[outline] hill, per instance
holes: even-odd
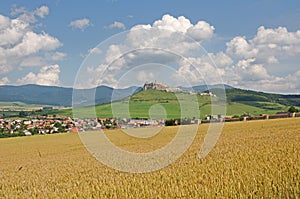
[[[12,86],[0,86],[0,102],[20,102],[28,104],[35,104],[46,105],[72,107],[72,101],[73,89],[69,88],[50,86],[46,86],[36,85],[28,84],[30,85]],[[93,102],[85,97],[88,96],[92,93],[95,93],[95,103],[100,104],[107,103],[111,101],[111,97],[113,92],[115,93],[115,99],[121,99],[130,95],[140,89],[139,87],[131,87],[124,89],[115,89],[105,86],[101,86],[91,89],[80,89],[76,90],[77,95],[81,95],[81,100],[77,100],[83,103],[79,105],[89,105],[93,103]]]
[[[226,89],[227,101],[228,103],[233,102],[244,104],[268,110],[278,110],[286,106],[300,106],[300,95],[289,95],[275,94],[260,92],[248,90],[244,90],[235,88],[231,89]],[[213,89],[212,92],[214,92]]]
[[[117,112],[119,117],[128,117],[128,109],[131,114],[130,117],[149,117],[149,111],[153,114],[159,114],[156,117],[178,118],[182,114],[177,97],[174,93],[166,91],[177,91],[177,95],[181,92],[180,96],[184,98],[185,104],[189,104],[189,95],[187,91],[193,91],[209,93],[207,89],[213,93],[218,93],[218,90],[223,87],[226,89],[227,115],[240,115],[245,113],[253,115],[257,115],[266,113],[270,114],[287,110],[289,106],[293,106],[300,107],[300,95],[291,95],[273,94],[234,88],[228,85],[217,85],[205,86],[201,85],[190,88],[186,87],[175,88],[171,88],[166,85],[159,85],[159,83],[147,85],[147,90],[140,87],[131,87],[124,89],[114,89],[103,85],[93,89],[80,89],[76,90],[77,101],[74,105],[77,107],[89,107],[87,108],[80,108],[81,112],[89,112],[94,111],[89,106],[93,104],[93,98],[89,97],[95,93],[96,112],[98,117],[113,117]],[[63,106],[68,107],[72,106],[72,102],[73,88],[66,88],[50,86],[27,85],[21,86],[0,86],[0,102],[6,102],[10,103],[14,106],[21,103],[23,108],[27,104],[28,106],[37,105]],[[201,113],[200,118],[211,113],[211,96],[197,94],[197,99]],[[50,112],[50,113],[72,116],[71,108],[63,110]],[[185,116],[198,117],[190,107],[190,115],[182,115]],[[162,111],[157,109],[164,109],[166,113]],[[112,106],[115,114],[112,113]],[[114,95],[114,99],[112,101],[112,95]]]
[[[171,92],[162,91],[160,90],[148,89],[147,91],[143,90],[133,95],[112,103],[97,105],[95,108],[98,117],[120,117],[143,118],[149,118],[149,110],[153,110],[157,118],[165,118],[167,115],[167,118],[175,118],[180,117],[180,105],[177,98],[178,96]],[[82,107],[75,110],[77,115],[84,117],[93,117],[93,107]],[[72,109],[68,109],[64,110],[55,111],[54,113],[63,115],[72,116]],[[155,111],[155,105],[157,110],[162,107],[166,110],[166,115],[161,111]],[[183,97],[189,97],[189,94],[179,94],[179,96]],[[189,104],[188,100],[184,101]],[[128,112],[131,112],[129,117]],[[157,115],[157,112],[162,113]],[[207,98],[205,101],[208,101],[208,96]],[[196,112],[191,110],[190,112]],[[193,115],[196,117],[198,115]]]
[[[189,91],[204,92],[208,90],[224,88],[225,89],[231,89],[235,88],[229,85],[223,84],[216,84],[214,85],[201,85],[189,87],[179,87],[180,89]]]
[[[189,100],[191,100],[190,95],[186,93],[175,94],[171,92],[167,92],[162,90],[149,89],[143,90],[131,96],[110,104],[111,103],[98,105],[95,108],[98,117],[128,117],[128,110],[130,113],[130,118],[147,118],[151,117],[151,110],[154,108],[158,109],[163,107],[165,111],[158,110],[156,117],[164,118],[165,117],[169,118],[192,117],[199,117],[191,107],[186,106],[184,107],[189,109],[189,115],[182,115],[179,101],[183,99],[185,105],[189,104]],[[252,115],[269,114],[285,111],[292,105],[300,107],[300,95],[290,95],[270,94],[261,92],[251,91],[227,87],[226,92],[226,97],[227,115],[237,115],[248,114]],[[204,118],[206,115],[211,114],[212,103],[210,102],[215,98],[208,95],[197,94],[196,97],[200,112],[200,118]],[[90,106],[85,108],[78,109],[81,115],[88,117],[93,110]],[[64,110],[56,113],[72,116],[72,110]],[[210,90],[213,93],[217,93],[216,87]],[[113,107],[115,115],[112,112],[112,106]]]

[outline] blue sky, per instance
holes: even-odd
[[[75,85],[82,87],[93,87],[101,84],[118,87],[124,87],[135,84],[140,85],[145,81],[157,80],[174,85],[188,84],[195,85],[206,83],[225,83],[238,87],[272,92],[289,93],[300,93],[300,69],[299,65],[300,41],[300,1],[292,1],[251,0],[243,1],[202,1],[192,0],[188,1],[168,0],[160,1],[156,0],[150,1],[106,0],[74,1],[60,0],[38,1],[2,0],[0,10],[0,71],[0,84],[20,85],[30,83],[71,87]],[[134,46],[140,49],[146,47],[163,48],[179,54],[186,59],[176,58],[159,51],[154,52],[142,51],[134,54],[135,60],[129,54],[117,63],[114,70],[107,70],[109,50],[110,45],[121,38],[126,38],[118,44],[114,55],[124,54],[126,50],[132,50]],[[186,46],[179,50],[175,47],[185,44],[190,45],[174,38],[162,36],[161,27],[194,39],[199,44],[205,48],[209,56],[194,46]],[[141,40],[153,40],[154,37],[157,41],[178,42],[173,45],[162,44],[151,46],[146,46]],[[140,37],[141,31],[133,31],[134,27],[145,28],[139,26],[149,24],[145,38]],[[84,85],[75,78],[78,71],[86,74],[81,76],[86,79]],[[129,43],[125,41],[129,34],[140,40]],[[124,73],[132,81],[120,83],[120,77],[125,81]],[[96,55],[98,59],[92,64],[88,61]],[[107,46],[97,45],[103,41],[107,41]],[[85,59],[90,65],[82,64]],[[112,38],[117,32],[122,34]],[[182,28],[185,22],[188,28]],[[139,69],[129,67],[136,67],[139,62]],[[157,64],[163,65],[158,70]],[[155,64],[151,67],[149,60]],[[165,72],[169,78],[164,77]],[[91,52],[92,56],[87,56]]]

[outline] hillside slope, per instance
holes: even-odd
[[[96,107],[97,116],[102,117],[111,117],[115,116],[124,117],[149,117],[156,112],[162,112],[155,117],[161,117],[176,118],[182,116],[199,117],[193,113],[194,108],[189,107],[191,114],[181,113],[181,109],[177,97],[174,93],[152,89],[142,92],[140,87],[131,87],[124,89],[114,89],[103,85],[93,89],[86,89],[76,90],[77,101],[76,106],[80,107],[98,104]],[[227,115],[240,115],[245,113],[253,115],[257,115],[267,113],[274,113],[287,110],[289,106],[293,106],[300,107],[300,95],[292,95],[272,94],[247,90],[238,89],[227,85],[214,85],[209,87],[212,93],[219,93],[216,91],[222,87],[226,87]],[[0,102],[10,102],[15,104],[14,102],[30,104],[35,104],[59,106],[64,106],[68,107],[72,106],[73,88],[66,88],[49,86],[29,85],[21,86],[0,86]],[[201,112],[201,117],[211,113],[211,98],[208,96],[197,95],[198,107]],[[72,116],[72,109],[68,109],[54,112],[53,113]],[[188,94],[181,93],[181,97],[185,97],[184,102],[185,106],[190,106]],[[205,92],[205,86],[194,86],[193,90]],[[112,95],[114,96],[114,102],[111,107]],[[85,112],[86,107],[80,109]],[[95,93],[95,97],[90,97]],[[164,109],[165,113],[159,109]],[[184,90],[192,90],[186,88]],[[94,111],[90,109],[88,111]]]
[[[28,104],[35,104],[48,105],[59,106],[72,107],[73,88],[69,88],[50,86],[46,86],[36,85],[28,84],[30,85],[14,86],[0,86],[0,102],[22,102]],[[115,89],[105,86],[100,86],[93,89],[80,89],[76,90],[76,94],[82,96],[76,101],[80,101],[82,106],[84,105],[86,106],[94,103],[91,99],[87,99],[86,96],[90,96],[93,92],[95,94],[95,104],[101,104],[111,102],[111,97],[114,92],[114,99],[121,99],[130,95],[141,89],[138,87],[131,87],[124,89]]]
[[[95,108],[98,117],[120,117],[143,118],[153,117],[153,113],[156,117],[167,118],[194,117],[204,118],[206,115],[211,114],[212,105],[211,100],[216,100],[213,97],[207,96],[196,95],[199,111],[200,109],[200,116],[196,115],[194,110],[190,107],[188,105],[191,99],[188,94],[180,94],[176,96],[174,93],[150,89],[145,91],[141,91],[129,97],[123,99],[117,102],[107,104],[97,105]],[[227,110],[226,115],[237,115],[248,114],[252,115],[267,114],[272,114],[277,112],[286,111],[290,105],[300,106],[297,100],[299,96],[295,96],[292,101],[290,96],[286,96],[274,94],[269,94],[252,91],[247,91],[239,89],[229,88],[231,89],[226,89],[227,99],[226,106]],[[87,108],[81,108],[79,112],[84,116],[88,117],[90,112],[91,112],[95,109],[89,107]],[[190,114],[181,116],[180,100],[183,100],[184,108],[189,110]],[[72,110],[64,110],[56,113],[72,116]],[[154,113],[157,108],[156,115]],[[127,115],[129,111],[130,115]]]

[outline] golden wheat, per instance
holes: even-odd
[[[0,198],[7,198],[138,198],[299,198],[300,192],[300,118],[292,119],[230,123],[226,123],[221,136],[216,146],[206,158],[201,160],[197,157],[208,125],[200,125],[195,139],[192,145],[184,155],[173,164],[165,168],[155,172],[143,174],[133,174],[120,172],[107,167],[96,160],[89,154],[82,144],[77,134],[64,134],[0,139]],[[154,150],[169,142],[176,133],[176,127],[166,127],[160,134],[151,138],[139,140],[131,138],[118,130],[106,132],[111,141],[125,150],[143,152]]]

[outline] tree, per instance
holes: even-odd
[[[176,126],[177,124],[176,125],[176,120],[174,119],[170,119],[165,121],[165,126]]]
[[[184,125],[191,124],[191,119],[189,118],[185,118],[181,120],[181,124]]]
[[[56,122],[54,125],[54,128],[55,126],[58,130],[58,132],[65,132],[65,129],[60,122]]]
[[[28,114],[24,111],[20,111],[19,113],[19,117],[23,118],[28,116]]]
[[[33,134],[31,135],[38,134],[39,133],[39,129],[36,127],[33,128],[28,130]]]
[[[288,110],[288,112],[292,113],[300,111],[298,109],[293,106],[291,106]]]

